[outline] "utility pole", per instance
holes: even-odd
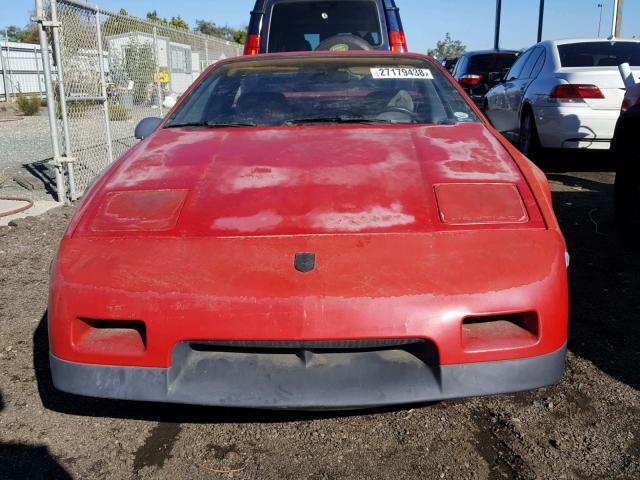
[[[614,2],[612,21],[611,36],[615,38],[619,37],[621,32],[622,16],[622,8],[625,0],[613,0]]]
[[[613,36],[617,38],[621,36],[622,27],[623,11],[624,0],[615,0],[616,7],[616,11],[614,16],[613,25]]]
[[[543,27],[544,18],[545,0],[540,0],[539,19],[538,28],[538,32],[537,41],[538,43],[542,41]]]
[[[500,42],[501,14],[502,0],[496,0],[496,15],[495,28],[494,47],[495,51],[499,49]]]
[[[600,38],[601,34],[601,29],[603,14],[605,6],[605,4],[604,3],[600,3],[597,5],[600,10],[599,20],[598,27],[598,32],[597,37]]]

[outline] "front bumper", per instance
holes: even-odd
[[[94,365],[69,362],[50,355],[53,384],[60,390],[75,394],[102,398],[232,407],[313,410],[376,407],[388,405],[435,401],[454,398],[515,392],[547,386],[560,380],[564,369],[566,346],[549,354],[522,359],[449,365],[438,365],[429,354],[421,355],[401,349],[388,349],[375,351],[312,353],[300,356],[289,352],[278,353],[257,351],[248,352],[194,348],[189,342],[182,342],[173,349],[170,368],[154,368]]]

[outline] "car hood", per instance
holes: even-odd
[[[462,222],[467,229],[470,224],[493,225],[504,224],[539,225],[541,220],[535,201],[517,165],[500,142],[487,127],[479,123],[462,123],[457,125],[429,126],[329,126],[223,129],[198,129],[176,128],[160,130],[126,154],[101,182],[90,203],[84,224],[84,232],[99,234],[118,232],[147,232],[200,236],[256,236],[371,233],[413,233],[459,227],[454,220],[447,226],[437,192],[439,186],[466,183],[476,192],[471,195],[455,190],[442,192],[456,215],[464,221],[466,205],[483,205],[485,190],[488,207],[477,221]],[[508,185],[521,202],[525,217],[513,218],[499,214],[511,200],[490,194],[496,184]]]

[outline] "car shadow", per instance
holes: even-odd
[[[4,480],[21,480],[25,479],[36,480],[67,480],[72,478],[68,472],[54,459],[46,446],[38,446],[13,443],[6,443],[0,442],[0,478]],[[0,413],[5,407],[2,392],[0,392]]]
[[[640,356],[640,298],[637,294],[640,289],[640,251],[634,246],[626,244],[616,229],[613,208],[613,186],[608,172],[616,170],[607,152],[573,152],[556,161],[551,172],[547,172],[548,180],[559,183],[553,195],[554,208],[567,242],[571,260],[569,271],[570,293],[570,323],[569,348],[576,354],[590,361],[607,374],[636,389],[640,389],[640,372],[637,367]]]
[[[546,150],[542,157],[544,160],[541,166],[544,171],[548,174],[570,172],[616,172],[616,163],[610,155],[608,151],[560,150]]]
[[[402,412],[415,408],[433,405],[438,402],[368,409],[319,411],[266,410],[213,407],[101,399],[73,395],[57,390],[53,385],[49,363],[49,345],[47,327],[47,312],[45,312],[33,336],[33,354],[34,368],[39,395],[45,408],[60,413],[83,416],[141,420],[177,424],[189,423],[193,424],[232,423],[279,423],[305,421],[332,418],[341,418],[391,412]]]

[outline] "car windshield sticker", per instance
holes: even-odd
[[[371,74],[374,79],[426,79],[433,80],[433,73],[428,69],[401,67],[383,67],[379,68],[371,68]]]
[[[454,112],[454,116],[460,120],[465,120],[469,118],[469,116],[467,113],[463,112]]]

